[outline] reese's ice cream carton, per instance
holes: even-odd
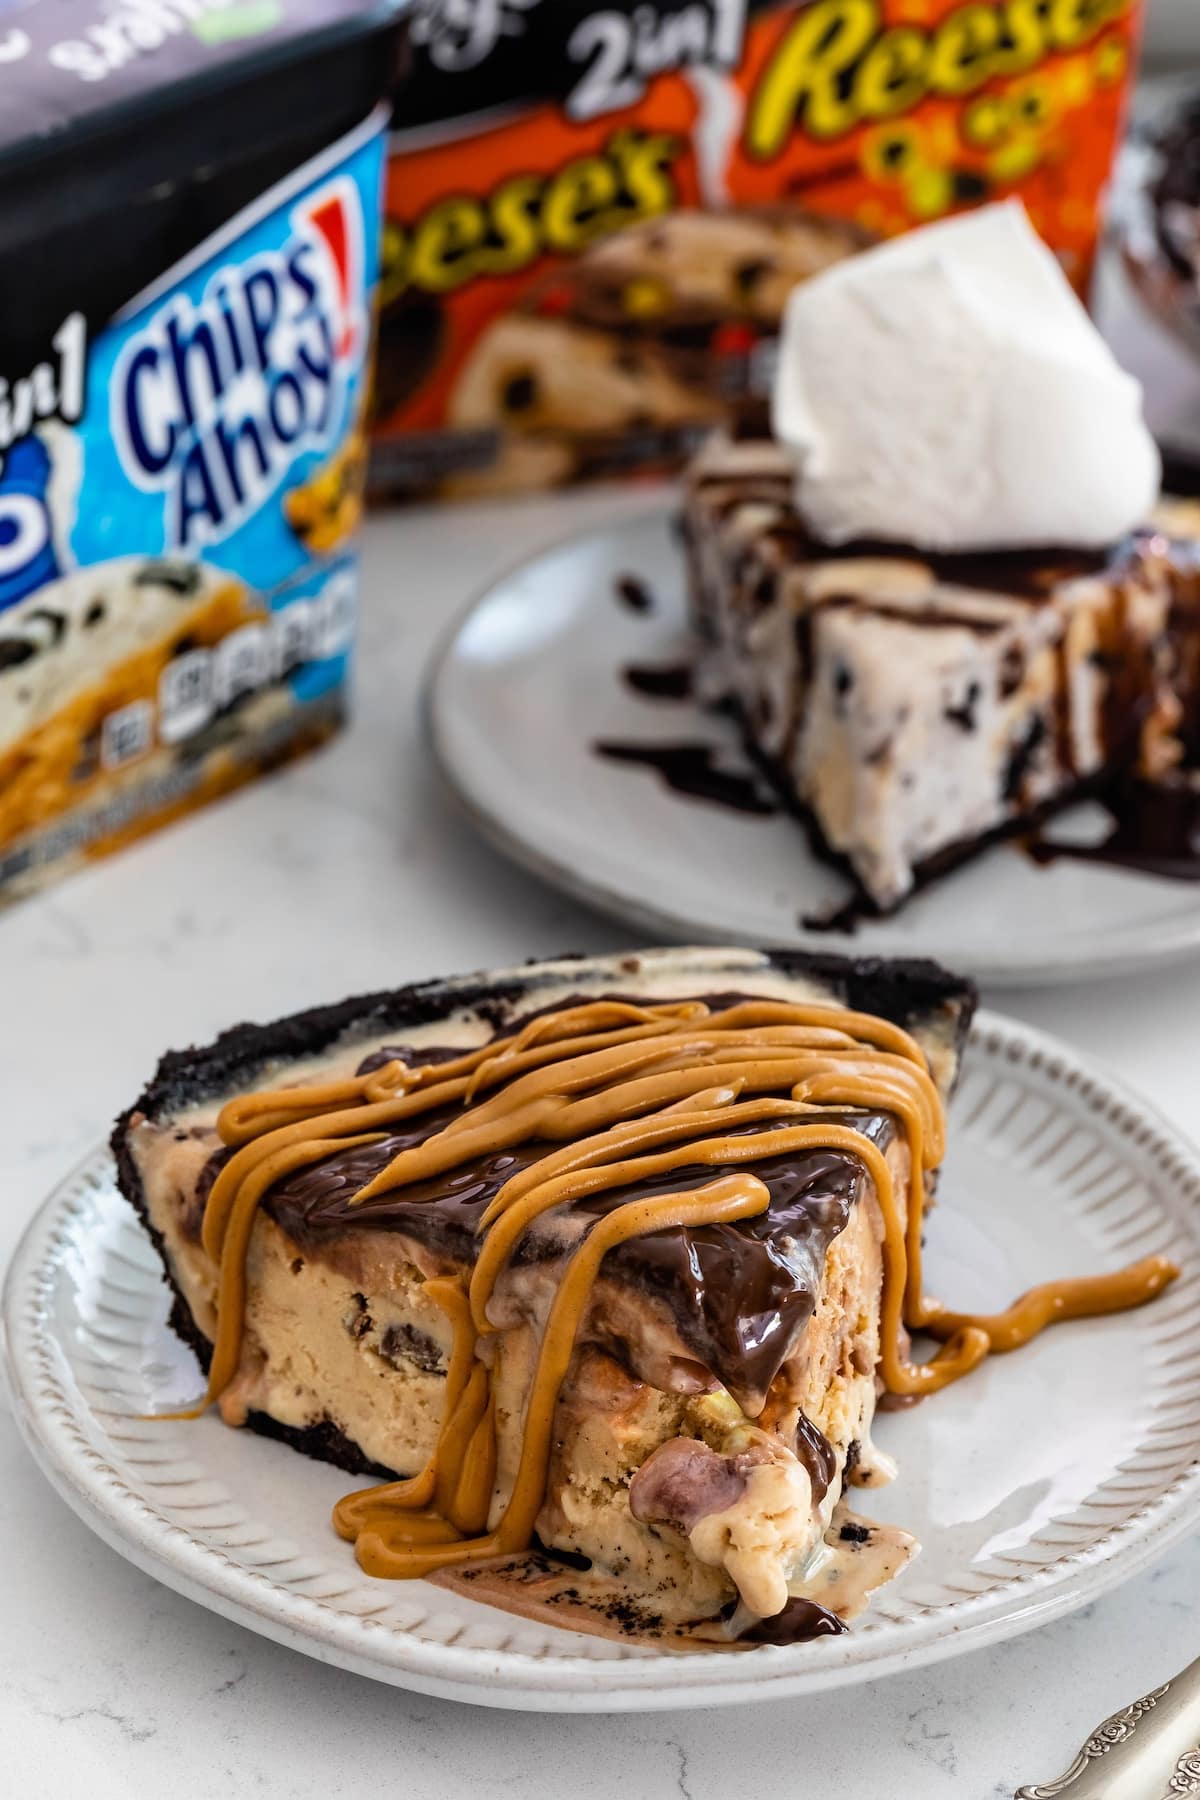
[[[1137,34],[1137,0],[531,0],[416,0],[411,71],[398,90],[388,189],[374,469],[382,486],[397,494],[508,490],[671,463],[729,409],[761,401],[770,383],[772,339],[790,286],[864,244],[971,204],[1017,195],[1082,290],[1096,243],[1098,206],[1118,133]]]
[[[0,29],[0,895],[13,895],[224,790],[330,734],[342,715],[355,620],[355,546],[365,470],[364,418],[376,289],[392,12],[324,0],[19,0]]]

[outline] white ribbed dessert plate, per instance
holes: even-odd
[[[1065,1326],[915,1408],[879,1419],[877,1440],[901,1465],[893,1486],[859,1498],[864,1512],[913,1529],[924,1550],[844,1637],[784,1648],[683,1655],[546,1628],[423,1583],[380,1583],[365,1577],[328,1523],[332,1502],[352,1484],[344,1475],[219,1421],[149,1422],[143,1413],[189,1402],[202,1386],[196,1364],[167,1327],[168,1298],[150,1242],[115,1188],[108,1152],[97,1152],[48,1199],[21,1242],[5,1287],[4,1320],[16,1415],[31,1450],[57,1490],[100,1538],[173,1588],[252,1629],[328,1662],[419,1691],[485,1704],[548,1711],[676,1708],[769,1699],[877,1677],[1011,1637],[1080,1606],[1139,1570],[1200,1521],[1200,1153],[1140,1101],[1054,1040],[987,1013],[975,1026],[951,1120],[951,1150],[929,1236],[929,1289],[959,1306],[990,1309],[1049,1275],[1110,1269],[1151,1250],[1175,1256],[1184,1276],[1154,1304],[1133,1314]]]
[[[848,892],[842,879],[812,856],[802,826],[782,811],[761,817],[673,791],[656,770],[596,755],[595,743],[714,746],[722,769],[749,771],[733,722],[706,713],[691,700],[647,699],[624,679],[627,667],[679,665],[688,655],[681,556],[666,505],[546,551],[496,583],[459,625],[435,665],[426,699],[429,728],[437,760],[480,832],[543,878],[654,937],[907,956],[928,955],[994,985],[1025,985],[1116,973],[1200,951],[1200,886],[1069,859],[1040,867],[1017,845],[1001,844],[917,895],[894,919],[864,921],[853,936],[807,930],[800,921],[829,913]],[[655,604],[641,613],[619,602],[615,584],[629,574],[644,582]]]

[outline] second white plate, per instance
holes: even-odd
[[[549,550],[497,582],[459,626],[435,667],[428,696],[429,729],[440,764],[482,833],[544,878],[657,937],[899,955],[928,955],[995,985],[1025,985],[1120,972],[1200,951],[1200,890],[1185,884],[1072,860],[1041,868],[1016,846],[1000,845],[914,899],[896,919],[863,922],[853,936],[805,929],[802,919],[830,910],[845,893],[845,884],[811,855],[801,826],[782,812],[756,814],[674,792],[655,769],[597,755],[597,743],[711,749],[717,769],[747,772],[733,723],[707,715],[691,699],[648,698],[628,684],[629,667],[671,668],[688,655],[681,556],[664,507]],[[642,612],[620,601],[616,585],[631,574],[644,583],[654,605]]]

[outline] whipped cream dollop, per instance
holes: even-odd
[[[773,432],[797,461],[797,504],[814,535],[832,544],[871,537],[944,551],[1111,543],[1145,520],[1158,495],[1162,467],[1142,417],[1140,384],[1121,369],[1019,202],[1014,200],[931,225],[834,266],[794,289],[785,310],[773,397]]]

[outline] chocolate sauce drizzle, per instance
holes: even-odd
[[[683,700],[691,697],[693,692],[693,669],[690,662],[684,661],[665,665],[628,664],[622,672],[626,684],[637,693],[652,699]]]
[[[632,574],[623,574],[614,581],[614,593],[619,603],[627,609],[639,614],[646,614],[655,610],[655,598],[649,585],[641,578]]]
[[[740,813],[768,817],[780,811],[779,802],[748,768],[740,770],[721,765],[728,754],[723,747],[700,741],[666,743],[613,740],[599,740],[593,746],[595,753],[605,759],[654,769],[673,792],[723,806]]]
[[[1192,771],[1193,779],[1185,771],[1155,783],[1129,778],[1099,797],[1111,821],[1106,837],[1094,843],[1071,843],[1045,828],[1027,842],[1028,852],[1036,863],[1047,864],[1063,859],[1106,864],[1126,870],[1184,882],[1200,882],[1200,771]]]
[[[739,1642],[784,1645],[813,1640],[819,1637],[843,1635],[848,1631],[847,1624],[834,1613],[816,1602],[801,1596],[792,1596],[779,1614],[758,1621],[742,1632]]]

